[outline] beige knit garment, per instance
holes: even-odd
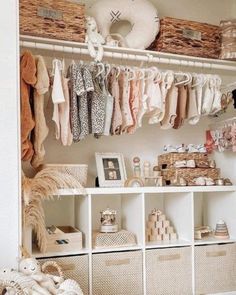
[[[50,82],[48,72],[44,60],[42,56],[35,56],[36,65],[37,69],[37,82],[34,87],[35,87],[34,92],[34,107],[35,123],[35,127],[33,133],[33,145],[35,153],[31,161],[31,165],[35,168],[39,167],[43,162],[45,154],[44,142],[48,134],[49,130],[47,126],[44,111],[44,95],[49,91]]]

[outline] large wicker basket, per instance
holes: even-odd
[[[74,280],[78,282],[84,294],[85,295],[89,295],[89,280],[88,259],[88,255],[82,255],[78,256],[64,257],[57,258],[53,258],[53,259],[59,266],[63,272],[64,279],[65,278],[69,278]],[[58,270],[52,269],[50,269],[50,274],[53,274],[58,275]],[[46,259],[40,259],[39,261],[42,266],[46,261],[49,261]]]
[[[88,165],[82,164],[46,164],[41,167],[42,169],[47,168],[55,169],[64,173],[65,173],[69,174],[73,176],[79,181],[82,186],[86,187],[87,181]]]
[[[221,31],[221,53],[220,58],[223,59],[236,60],[236,19],[231,19],[233,20],[227,20],[221,21],[220,25]]]
[[[26,35],[49,38],[66,40],[71,41],[80,42],[84,42],[85,38],[85,6],[77,3],[65,0],[20,0],[20,33]]]
[[[161,20],[161,26],[159,34],[156,39],[152,44],[149,49],[154,50],[171,53],[202,57],[209,58],[219,58],[220,50],[220,31],[218,26],[186,20],[177,19],[168,17],[166,17]]]
[[[232,244],[216,245],[201,246],[197,246],[195,251],[195,255],[196,263],[195,261],[196,284],[196,294],[207,294],[228,292],[236,290],[236,243]]]
[[[168,153],[162,154],[158,156],[158,165],[159,165],[161,169],[166,169],[173,168],[173,166],[176,161],[191,160],[195,160],[196,164],[201,161],[208,161],[208,155],[205,153],[190,153],[184,152],[182,153]]]
[[[133,252],[110,253],[104,254],[99,254],[93,255],[93,295],[142,295],[143,293],[142,263],[142,253],[139,251],[135,251]]]
[[[147,280],[147,294],[150,295],[164,294],[173,295],[188,295],[192,294],[192,282],[191,259],[191,247],[185,247],[183,248],[175,248],[152,250],[148,250],[146,254]]]

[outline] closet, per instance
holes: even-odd
[[[78,279],[85,294],[120,294],[146,294],[154,294],[163,287],[163,293],[184,295],[218,293],[228,290],[236,294],[236,285],[228,278],[228,274],[234,272],[235,257],[233,246],[236,241],[236,220],[235,216],[236,194],[236,186],[225,187],[181,188],[166,187],[160,188],[115,188],[111,189],[93,188],[96,175],[95,152],[120,152],[124,154],[128,174],[132,173],[131,161],[135,155],[156,164],[158,155],[162,153],[164,144],[197,144],[205,142],[205,130],[217,120],[205,117],[195,126],[185,125],[179,130],[162,130],[156,125],[150,125],[145,121],[142,128],[132,135],[95,138],[91,136],[80,142],[69,147],[63,147],[54,137],[54,124],[51,120],[52,112],[52,102],[48,101],[46,109],[46,115],[50,133],[45,143],[46,153],[45,163],[54,163],[89,164],[87,195],[82,196],[75,191],[65,190],[59,191],[54,200],[45,202],[44,206],[47,225],[68,225],[77,226],[84,234],[83,250],[60,253],[49,253],[43,254],[33,250],[33,255],[42,261],[53,258],[64,265],[68,275]],[[1,235],[0,254],[0,265],[16,265],[22,236],[21,221],[21,201],[20,176],[21,172],[19,140],[19,91],[18,62],[20,49],[28,48],[35,54],[41,54],[45,58],[47,65],[51,67],[53,57],[64,58],[68,66],[72,59],[89,61],[92,59],[86,54],[86,45],[67,43],[18,36],[17,27],[17,2],[13,1],[5,5],[5,9],[0,11],[0,32],[4,38],[3,45],[0,49],[1,57],[4,66],[1,70],[0,93],[0,130],[2,135],[0,159],[2,164],[0,176],[2,191],[0,199],[0,229]],[[157,66],[162,70],[168,69],[220,75],[225,85],[236,80],[236,64],[232,62],[205,60],[164,55],[152,54],[158,59],[151,62],[146,53],[133,50],[113,49],[105,49],[105,60],[111,63],[126,64],[139,67],[141,62],[137,56],[147,60],[144,64]],[[235,17],[236,7],[235,1],[209,1],[205,2],[180,0],[177,7],[173,5],[173,1],[152,1],[160,9],[162,14],[182,18],[188,15],[188,19],[218,24],[221,19]],[[116,209],[120,226],[135,233],[137,237],[137,245],[127,248],[98,250],[93,248],[92,232],[99,229],[99,213],[107,206]],[[146,221],[151,210],[157,207],[163,209],[174,222],[180,238],[170,243],[153,244],[145,242]],[[230,240],[210,241],[202,243],[194,241],[194,226],[206,223],[213,227],[219,218],[226,220],[230,233]],[[222,175],[229,178],[236,184],[236,164],[235,155],[231,152],[220,153],[216,152],[214,156]],[[219,119],[223,120],[234,116],[233,108]],[[29,175],[34,173],[28,165],[24,165],[24,169]],[[161,272],[156,261],[161,261],[163,266]],[[226,253],[233,253],[229,262]],[[180,293],[171,293],[173,289]],[[223,269],[217,273],[216,269]]]

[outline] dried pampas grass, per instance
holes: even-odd
[[[23,219],[24,227],[30,226],[36,234],[37,242],[39,248],[41,252],[45,252],[47,243],[47,235],[45,223],[45,218],[42,203],[42,201],[52,198],[55,195],[57,195],[59,189],[69,189],[74,188],[79,189],[81,194],[85,194],[85,190],[76,178],[69,174],[58,171],[54,168],[45,168],[36,174],[34,178],[28,178],[23,173],[22,178],[22,186],[23,204],[24,202]]]

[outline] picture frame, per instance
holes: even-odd
[[[125,182],[127,178],[124,159],[123,154],[119,153],[95,153],[96,162],[98,177],[99,187],[124,187]]]

